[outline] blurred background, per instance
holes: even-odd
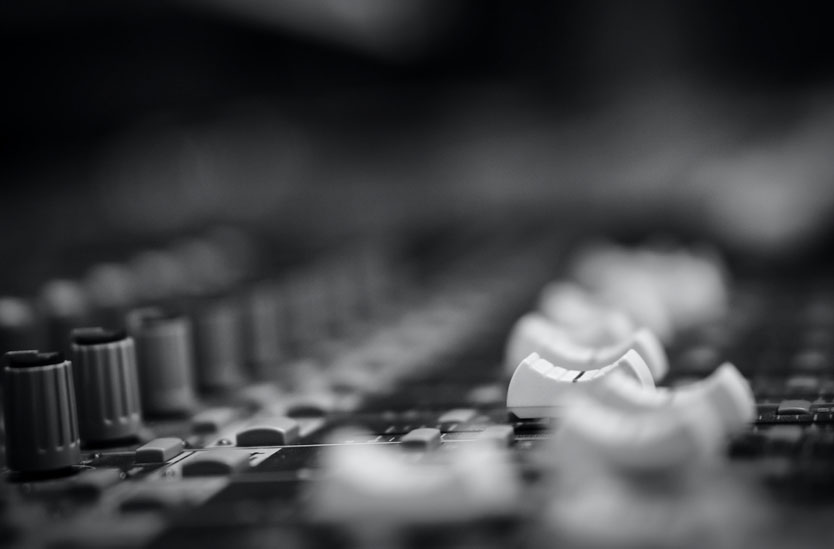
[[[834,38],[824,7],[813,2],[663,1],[582,0],[513,3],[490,0],[195,0],[123,2],[34,0],[0,5],[0,42],[5,53],[2,107],[0,251],[7,262],[3,279],[44,278],[59,250],[118,245],[123,240],[151,241],[218,221],[328,234],[383,234],[406,224],[451,218],[545,215],[571,223],[691,231],[758,254],[784,253],[827,242],[834,199]]]

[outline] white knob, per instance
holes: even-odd
[[[519,418],[558,417],[561,413],[560,409],[568,403],[573,395],[592,390],[593,386],[603,382],[606,377],[620,371],[636,380],[641,386],[653,388],[654,384],[644,361],[636,351],[630,350],[617,360],[600,368],[591,370],[579,370],[556,366],[534,353],[521,362],[510,381],[507,394],[507,408]]]
[[[616,361],[629,350],[635,350],[642,358],[648,369],[648,375],[655,380],[661,379],[668,370],[668,360],[662,344],[649,329],[639,329],[617,343],[601,347],[594,347],[577,343],[567,331],[555,325],[538,313],[530,313],[519,320],[511,332],[508,342],[506,356],[506,364],[509,370],[513,372],[518,364],[531,353],[536,353],[549,362],[569,369],[592,370],[601,368]],[[640,371],[635,373],[639,376],[644,374]]]

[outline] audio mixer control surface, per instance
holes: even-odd
[[[807,269],[799,276],[781,276],[755,263],[736,262],[696,246],[567,242],[552,231],[414,231],[403,238],[303,248],[294,255],[238,229],[223,228],[113,261],[91,263],[80,277],[42,281],[34,296],[0,297],[0,343],[3,353],[3,479],[0,485],[0,545],[11,548],[120,547],[314,547],[832,547],[834,500],[834,291],[823,269]]]

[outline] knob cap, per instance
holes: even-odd
[[[649,472],[676,471],[699,464],[715,462],[721,458],[726,437],[718,411],[709,402],[699,401],[690,406],[648,409],[638,413],[624,414],[619,410],[598,402],[585,395],[576,394],[566,409],[553,439],[553,447],[557,452],[557,459],[570,467],[594,466],[594,462],[599,461],[605,466],[624,472]]]
[[[73,331],[71,336],[75,387],[78,398],[78,415],[81,438],[90,445],[134,438],[138,435],[141,425],[141,409],[138,377],[134,341],[123,331],[110,331],[99,328],[81,328]]]
[[[141,406],[146,415],[166,416],[187,414],[196,406],[196,400],[194,391],[191,328],[189,320],[184,316],[168,314],[157,308],[145,308],[133,311],[128,316],[128,329],[135,342],[141,394]]]
[[[72,377],[72,366],[59,352],[44,353],[33,351],[12,351],[5,354],[5,418],[7,453],[7,464],[11,470],[28,473],[50,472],[68,468],[79,463],[81,458],[79,431],[76,413],[76,400]]]

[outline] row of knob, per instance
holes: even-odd
[[[132,316],[132,337],[119,330],[111,331],[100,328],[86,328],[74,330],[71,337],[72,362],[58,352],[12,351],[5,355],[5,396],[4,400],[8,467],[23,472],[42,472],[66,469],[80,462],[81,439],[90,447],[132,442],[139,438],[142,426],[143,408],[154,414],[186,413],[197,404],[192,383],[192,362],[187,320],[183,317],[167,317],[157,310],[148,310]]]
[[[49,349],[70,353],[68,335],[73,328],[95,325],[127,329],[126,316],[132,310],[149,306],[181,311],[190,319],[196,364],[195,381],[204,392],[214,392],[235,388],[248,376],[263,380],[274,380],[277,367],[290,356],[308,353],[318,339],[346,333],[385,309],[395,276],[385,246],[372,243],[331,250],[318,260],[307,265],[278,272],[259,272],[238,264],[240,253],[207,237],[179,244],[171,248],[141,252],[125,264],[99,263],[81,280],[56,279],[45,284],[35,300],[0,295],[0,353],[20,349]]]
[[[375,308],[388,296],[384,288],[389,274],[380,250],[361,250],[358,257],[343,254],[305,272],[306,276],[264,280],[231,295],[191,299],[187,314],[171,314],[166,307],[148,306],[135,309],[112,323],[127,329],[77,328],[89,315],[61,315],[62,339],[69,339],[68,361],[61,352],[13,351],[6,353],[2,381],[8,467],[27,474],[59,470],[78,464],[81,440],[88,447],[111,446],[139,438],[143,417],[159,418],[189,415],[199,407],[197,392],[208,394],[225,393],[241,388],[251,375],[276,380],[289,354],[285,344],[291,332],[307,338],[326,339],[322,322],[347,323],[376,316]],[[0,299],[0,341],[13,349],[37,349],[31,322],[35,315],[20,315],[19,299]],[[345,279],[336,289],[327,285],[334,279]],[[78,296],[69,285],[61,285],[69,296]]]
[[[561,459],[575,466],[596,462],[621,470],[657,471],[710,460],[720,455],[728,436],[739,432],[756,417],[755,399],[747,381],[730,362],[722,365],[705,380],[673,390],[654,386],[668,371],[668,360],[661,339],[670,340],[679,331],[715,318],[725,309],[726,292],[713,260],[679,250],[668,252],[607,248],[583,252],[572,266],[577,282],[562,281],[550,284],[542,293],[539,311],[525,315],[516,324],[507,343],[506,361],[511,377],[507,393],[507,408],[519,418],[559,417],[554,446]],[[610,289],[624,285],[623,280],[640,280],[625,298],[613,296]]]

